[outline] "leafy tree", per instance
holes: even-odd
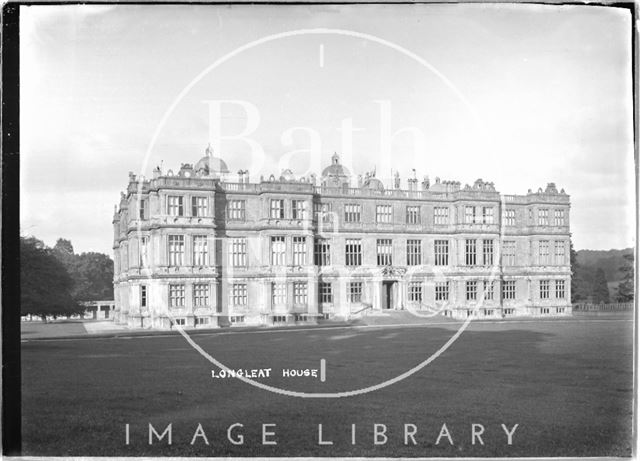
[[[53,249],[58,252],[69,255],[74,255],[74,250],[70,240],[59,238],[56,243]]]
[[[64,266],[54,255],[54,251],[46,247],[43,242],[33,237],[20,237],[21,312],[22,315],[35,315],[44,318],[48,315],[70,315],[83,312],[84,308],[78,305],[73,298],[71,292],[73,281]]]
[[[113,262],[107,255],[95,252],[83,253],[79,255],[74,253],[72,243],[68,240],[60,238],[54,247],[54,252],[57,258],[65,267],[73,279],[72,295],[76,301],[88,301],[108,299],[113,299]]]
[[[101,300],[106,299],[113,299],[113,281],[114,265],[112,260],[105,254],[94,252],[77,254],[74,266],[75,285],[73,291],[74,298],[79,301]]]
[[[623,278],[618,286],[617,301],[620,302],[629,302],[634,300],[634,256],[632,252],[631,254],[624,254],[625,264],[618,270],[623,274]]]
[[[610,299],[609,296],[609,292],[606,277],[603,268],[598,268],[595,273],[592,288],[592,298],[594,303],[608,303]]]
[[[574,248],[572,242],[570,242],[570,254],[571,280],[571,302],[574,303],[584,299],[584,296],[580,288],[580,280],[578,272],[579,272],[579,265],[577,259],[577,253]]]

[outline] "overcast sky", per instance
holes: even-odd
[[[631,16],[626,10],[590,6],[458,5],[276,6],[130,5],[94,6],[21,6],[21,230],[53,245],[58,237],[70,238],[77,252],[98,251],[111,254],[113,209],[126,185],[128,171],[149,176],[155,165],[176,171],[182,163],[196,163],[210,141],[232,170],[249,169],[253,180],[288,167],[303,175],[327,165],[334,151],[341,153],[347,166],[356,174],[376,168],[378,176],[388,177],[394,167],[404,182],[414,167],[419,175],[471,183],[478,178],[493,182],[502,194],[523,194],[552,182],[571,195],[571,229],[576,249],[608,249],[635,246],[630,39]],[[236,54],[208,72],[203,71],[239,47],[273,35],[303,29],[317,29],[309,33],[270,39]],[[391,139],[391,155],[386,155],[383,119],[388,108],[391,133],[412,126]],[[223,104],[220,130],[211,123],[211,101],[242,101]],[[338,128],[349,118],[353,126],[351,148]],[[247,130],[252,141],[224,139]],[[318,28],[348,31],[319,33]],[[159,123],[174,102],[165,124]],[[145,155],[158,129],[153,149]],[[255,108],[259,121],[246,108]]]

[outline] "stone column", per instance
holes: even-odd
[[[293,290],[294,282],[290,282],[288,280],[284,282],[286,292],[285,295],[285,302],[286,312],[293,312],[294,310],[294,301]]]
[[[350,312],[350,306],[348,303],[347,283],[343,276],[340,276],[334,284],[334,286],[338,288],[337,292],[334,297],[334,305],[340,308],[340,311],[336,311],[336,314],[343,315],[347,316]]]
[[[193,266],[193,236],[189,234],[184,234],[184,250],[185,252],[183,261],[185,266],[189,267]]]
[[[307,279],[307,285],[308,307],[308,313],[315,318],[319,314],[318,303],[318,283],[315,277],[309,276]]]
[[[383,289],[382,280],[376,277],[372,283],[372,308],[376,310],[382,310],[381,300],[382,290]]]
[[[166,235],[164,232],[159,235],[155,236],[155,241],[158,245],[154,245],[154,253],[156,256],[155,260],[157,261],[160,266],[168,266],[168,240]]]
[[[206,264],[211,267],[216,265],[216,261],[215,254],[216,253],[215,246],[215,234],[208,234],[206,239],[207,251],[207,259]]]
[[[332,297],[332,301],[331,305],[332,313],[339,314],[338,309],[341,306],[340,301],[340,284],[339,279],[333,278],[328,280],[324,278],[324,281],[331,283]]]
[[[394,299],[395,309],[401,309],[406,307],[407,295],[407,284],[405,280],[401,280],[395,284],[396,290],[396,296],[398,300]]]
[[[157,303],[159,308],[158,311],[161,315],[166,315],[169,309],[169,287],[167,283],[161,283],[157,288],[159,295],[159,303]]]
[[[450,243],[449,256],[449,265],[451,266],[455,266],[459,265],[458,250],[458,240],[455,238],[451,238],[450,240],[449,238]]]
[[[313,267],[314,265],[314,239],[312,235],[307,235],[306,237],[307,251],[307,267]]]
[[[269,313],[273,311],[273,307],[272,303],[273,299],[272,288],[271,282],[266,280],[262,282],[264,283],[263,288],[264,293],[263,300],[263,307],[265,312]]]
[[[421,282],[422,292],[422,301],[420,304],[420,308],[425,305],[433,304],[435,307],[435,282],[431,279],[425,279]]]
[[[459,281],[455,280],[451,280],[449,290],[450,288],[450,292],[449,294],[451,298],[451,302],[453,303],[457,303],[458,301],[459,296],[458,295]]]
[[[193,299],[193,284],[191,283],[185,283],[185,296],[184,307],[186,312],[190,314],[192,314],[194,310]]]
[[[209,287],[210,291],[210,302],[212,310],[215,314],[220,312],[220,305],[218,297],[218,284],[219,284],[217,280],[215,280],[210,283]]]

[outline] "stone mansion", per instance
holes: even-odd
[[[130,172],[128,187],[114,213],[115,321],[133,328],[169,328],[175,325],[199,328],[245,324],[270,324],[310,322],[331,318],[347,318],[365,311],[405,309],[420,315],[442,315],[458,318],[500,318],[512,316],[561,316],[570,314],[570,265],[569,196],[552,183],[527,195],[499,195],[493,184],[479,180],[462,188],[459,182],[409,178],[404,189],[397,174],[389,188],[371,173],[354,178],[336,154],[320,176],[295,178],[290,169],[252,183],[246,170],[232,176],[225,162],[208,151],[195,165],[183,164],[178,172],[154,170],[152,179],[138,178]]]

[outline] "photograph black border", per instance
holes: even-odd
[[[631,15],[631,60],[633,107],[634,185],[636,207],[640,202],[638,187],[639,179],[639,152],[638,139],[640,135],[639,120],[638,40],[639,33],[637,27],[639,19],[638,2],[525,1],[396,1],[270,1],[252,0],[248,1],[166,1],[86,1],[12,1],[4,4],[2,10],[2,154],[1,158],[2,180],[2,259],[1,263],[2,355],[2,455],[7,456],[21,456],[21,393],[20,281],[20,254],[19,250],[20,224],[20,34],[20,7],[34,5],[214,5],[271,5],[275,7],[285,5],[387,5],[391,7],[402,5],[488,4],[531,5],[577,5],[597,8],[606,7],[626,9]],[[636,458],[638,451],[638,342],[640,337],[637,324],[638,308],[638,233],[640,218],[636,212],[635,227],[636,245],[634,249],[635,261],[636,296],[634,302],[633,422],[632,435],[632,457]]]

